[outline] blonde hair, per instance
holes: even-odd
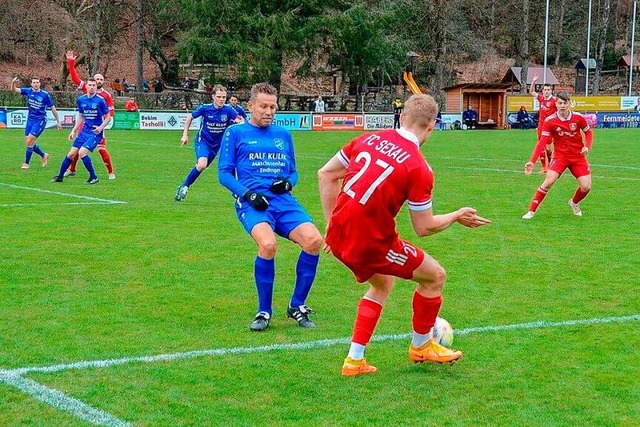
[[[226,93],[227,91],[226,87],[220,84],[217,84],[212,87],[212,91],[211,93],[215,95],[215,94],[217,91],[221,91]]]
[[[415,124],[421,127],[426,128],[434,122],[438,113],[438,106],[432,96],[424,94],[416,94],[418,95],[413,95],[405,102],[403,114],[404,120],[407,125]]]
[[[276,88],[268,83],[265,82],[261,83],[257,83],[252,86],[250,96],[250,101],[254,102],[257,98],[258,94],[263,93],[265,94],[277,96],[278,93]]]

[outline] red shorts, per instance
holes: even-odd
[[[406,279],[411,279],[415,270],[420,266],[424,259],[425,255],[424,251],[403,240],[398,239],[389,248],[375,247],[368,247],[366,251],[350,252],[341,250],[340,246],[340,242],[334,242],[335,246],[331,246],[332,253],[353,272],[358,282],[362,283],[368,280],[375,274],[389,275]]]
[[[577,178],[591,174],[590,167],[586,157],[580,156],[581,157],[565,158],[563,157],[553,158],[550,164],[549,169],[554,171],[561,175],[568,168],[573,176]]]

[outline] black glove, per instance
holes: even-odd
[[[248,190],[242,197],[249,202],[254,208],[258,210],[263,211],[267,209],[269,205],[268,199],[262,194],[251,190]]]
[[[281,177],[277,177],[271,185],[270,190],[272,192],[275,194],[283,194],[292,190],[293,186],[291,182],[287,178]]]

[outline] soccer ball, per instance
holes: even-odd
[[[441,345],[450,348],[453,343],[454,334],[453,329],[449,322],[445,319],[440,317],[436,317],[436,322],[433,329],[433,336],[436,341]]]

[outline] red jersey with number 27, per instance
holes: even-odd
[[[342,188],[331,217],[326,237],[327,245],[354,260],[364,260],[375,255],[386,254],[389,249],[399,238],[396,228],[395,218],[403,205],[407,200],[409,209],[418,211],[432,209],[432,190],[434,182],[434,175],[419,149],[419,142],[413,134],[403,129],[399,129],[361,135],[342,148],[338,155],[341,162],[347,169]]]

